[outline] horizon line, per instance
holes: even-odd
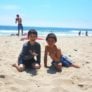
[[[31,28],[29,27],[34,28],[39,28],[44,29],[42,28],[53,29],[54,28],[66,30],[81,30],[79,31],[83,30],[87,30],[86,31],[88,30],[91,31],[92,29],[92,28],[87,28],[75,27],[63,27],[59,26],[61,27],[54,26],[56,27],[50,26],[23,26],[26,28]],[[17,26],[13,25],[0,25],[0,27],[13,27],[17,28]]]

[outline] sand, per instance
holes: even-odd
[[[17,62],[17,59],[22,47],[23,43],[27,42],[25,41],[20,41],[20,37],[12,36],[9,37],[0,37],[0,92],[92,92],[92,37],[58,37],[58,41],[57,44],[64,54],[70,56],[70,57],[73,61],[73,63],[80,65],[80,68],[78,69],[72,67],[66,68],[64,66],[61,73],[56,72],[53,68],[44,68],[43,65],[43,59],[44,47],[46,43],[45,40],[37,40],[41,45],[41,50],[42,54],[41,61],[42,65],[41,69],[37,70],[38,71],[32,70],[28,70],[20,73],[11,65]],[[51,62],[51,60],[48,56],[49,66]]]

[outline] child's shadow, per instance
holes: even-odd
[[[36,76],[37,74],[37,70],[35,69],[26,69],[25,71],[33,76]]]
[[[47,73],[54,74],[57,72],[54,66],[52,66],[52,65],[48,68]]]

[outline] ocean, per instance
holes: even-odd
[[[81,31],[81,36],[85,36],[86,30],[88,32],[88,36],[92,36],[92,29],[86,28],[71,28],[57,27],[34,27],[24,26],[24,33],[27,33],[29,29],[36,29],[37,31],[39,36],[45,36],[49,33],[53,32],[54,33],[58,36],[78,36],[79,31]],[[12,35],[17,34],[17,26],[2,26],[1,24],[0,29],[0,36],[8,36]]]

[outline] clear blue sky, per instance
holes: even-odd
[[[16,14],[18,14],[22,17],[23,23],[23,25],[28,26],[49,26],[66,27],[75,27],[88,28],[92,28],[92,0],[0,0],[0,25],[17,25],[15,24],[15,20]]]

